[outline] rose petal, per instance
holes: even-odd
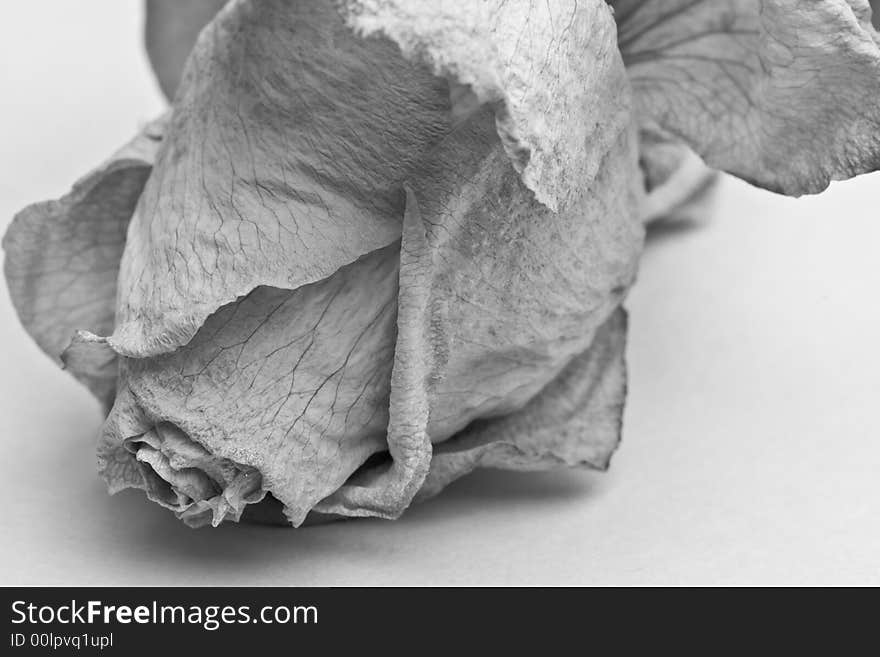
[[[357,257],[393,242],[400,234],[399,186],[433,145],[476,106],[468,92],[458,93],[465,84],[480,101],[495,103],[498,128],[510,157],[537,198],[552,208],[598,170],[601,154],[629,119],[625,80],[615,48],[613,19],[605,2],[549,4],[490,2],[462,10],[461,3],[308,3],[238,0],[225,9],[205,30],[187,64],[171,130],[132,226],[120,277],[119,324],[109,343],[122,354],[141,357],[169,351],[187,342],[210,313],[261,284],[291,289],[320,280]],[[401,52],[452,78],[444,80],[404,58]],[[391,38],[360,38],[347,29],[342,17],[362,35],[383,34]],[[594,145],[589,149],[567,147],[570,143]]]
[[[634,277],[644,231],[636,211],[639,200],[634,135],[629,129],[619,133],[617,143],[606,153],[597,176],[555,213],[536,201],[509,163],[489,112],[480,112],[441,145],[420,174],[408,183],[407,209],[402,243],[397,347],[392,384],[388,441],[393,460],[363,471],[315,509],[325,513],[386,515],[392,517],[406,507],[432,466],[432,447],[439,454],[445,442],[474,421],[518,412],[593,343],[597,331],[620,304]],[[558,436],[542,446],[535,433],[534,451],[547,456],[541,463],[558,463],[559,440],[571,440],[572,453],[577,452],[577,435]],[[498,450],[492,452],[494,467],[504,467],[504,459]],[[607,425],[620,425],[612,418]]]
[[[588,3],[564,6],[534,3],[486,3],[465,8],[459,3],[389,3],[378,8],[350,2],[362,11],[353,21],[360,29],[390,34],[403,48],[472,87],[477,96],[504,101],[506,109],[493,117],[480,111],[443,142],[409,182],[402,250],[398,345],[392,382],[389,439],[392,461],[363,471],[315,509],[327,513],[397,516],[407,505],[429,471],[432,446],[450,437],[474,419],[516,411],[563,369],[570,359],[589,345],[598,326],[615,310],[633,279],[644,233],[636,213],[640,197],[625,78],[607,23],[607,9]],[[527,144],[535,169],[511,156],[511,143]],[[550,184],[550,171],[574,173]],[[464,15],[464,30],[447,29]],[[514,29],[527,33],[529,38],[510,39]],[[502,94],[492,90],[497,79],[504,80]]]
[[[77,330],[82,329],[106,335],[113,331],[117,277],[129,222],[150,170],[161,139],[165,118],[147,125],[141,133],[104,163],[75,183],[71,191],[59,200],[32,204],[17,214],[3,239],[3,247],[6,251],[5,274],[13,304],[24,327],[43,350],[58,362]],[[105,403],[111,400],[115,386],[116,366],[113,357],[93,360],[86,356],[67,363],[67,369],[87,386]]]
[[[361,256],[398,240],[402,211],[400,185],[428,148],[447,132],[451,121],[448,83],[404,59],[390,40],[358,38],[346,25],[331,0],[305,3],[280,0],[236,1],[222,11],[203,32],[185,69],[168,135],[132,223],[121,271],[117,329],[110,342],[119,353],[139,357],[167,352],[189,341],[211,312],[262,285],[292,289],[321,280]]]
[[[880,167],[880,53],[866,0],[668,0],[613,0],[619,31],[619,43],[632,83],[641,123],[687,143],[712,167],[722,169],[764,188],[791,195],[820,192],[832,180],[844,179]]]
[[[210,453],[173,425],[165,422],[151,423],[132,406],[124,406],[124,410],[110,417],[105,425],[105,439],[99,452],[99,470],[110,485],[111,494],[128,487],[143,488],[150,499],[171,510],[188,525],[195,527],[211,524],[215,527],[225,520],[238,521],[247,505],[259,503],[266,495],[260,473],[253,468]],[[115,440],[111,442],[106,436],[112,435]],[[117,401],[127,398],[122,393]]]
[[[262,488],[284,504],[288,520],[298,526],[317,502],[337,490],[370,455],[386,449],[389,383],[394,352],[398,261],[396,243],[342,268],[332,277],[294,291],[263,287],[212,315],[189,343],[173,353],[148,359],[125,359],[120,380],[127,393],[119,398],[107,422],[100,451],[110,485],[145,487],[155,499],[158,490],[166,491],[162,502],[181,511],[177,497],[198,501],[176,474],[182,467],[201,472],[205,466],[191,459],[168,472],[155,472],[166,483],[149,486],[154,479],[133,480],[120,445],[125,445],[132,458],[154,464],[159,455],[131,448],[144,435],[165,423],[213,458],[228,460],[260,474]]]
[[[621,73],[614,40],[615,26],[606,2],[598,0],[543,0],[463,2],[456,0],[345,0],[350,24],[364,34],[384,34],[398,44],[406,55],[426,62],[437,72],[469,87],[480,101],[495,103],[498,130],[505,148],[526,186],[534,192],[538,200],[554,210],[577,193],[580,185],[594,178],[601,164],[601,157],[617,136],[619,121],[628,121],[628,94],[620,91]],[[571,145],[593,144],[591,149],[572,149]]]
[[[533,399],[521,409],[501,418],[479,421],[434,449],[430,472],[415,501],[420,501],[436,494],[451,482],[479,467],[525,470],[545,470],[566,467],[583,467],[606,470],[619,443],[626,388],[625,347],[626,341],[626,314],[619,308],[597,332],[594,341],[586,351],[577,357]]]
[[[644,231],[635,211],[639,197],[634,155],[635,139],[629,129],[618,133],[617,142],[606,152],[600,172],[555,214],[539,203],[505,162],[503,149],[484,114],[460,132],[457,139],[445,142],[443,155],[411,182],[403,242],[404,254],[410,243],[427,242],[417,266],[422,270],[420,294],[425,296],[420,312],[406,313],[401,305],[399,327],[412,323],[422,327],[424,343],[420,351],[430,356],[429,370],[424,373],[431,403],[428,431],[436,443],[460,430],[475,418],[508,413],[522,406],[592,342],[595,331],[619,305],[634,279]]]
[[[406,52],[470,87],[478,99],[496,101],[496,116],[470,108],[471,119],[445,140],[409,182],[402,248],[397,348],[392,382],[389,438],[392,462],[364,470],[316,509],[323,512],[350,514],[362,511],[394,517],[404,509],[430,469],[432,451],[474,419],[517,411],[593,339],[594,331],[619,303],[633,276],[643,234],[635,210],[639,198],[625,78],[613,44],[606,6],[599,3],[455,3],[349,2],[356,28],[390,35]]]

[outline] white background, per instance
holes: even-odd
[[[630,296],[630,389],[623,444],[608,475],[574,472],[529,475],[487,471],[470,477],[396,522],[355,521],[299,530],[241,526],[193,531],[134,491],[108,498],[95,472],[94,439],[102,418],[89,395],[41,354],[17,323],[4,286],[0,296],[0,584],[585,584],[880,584],[880,334],[879,179],[876,175],[834,185],[822,196],[798,200],[781,198],[725,179],[715,215],[705,226],[659,234],[650,240],[638,284]],[[163,107],[140,46],[141,13],[138,0],[15,2],[4,8],[0,38],[0,228],[26,203],[62,195],[74,180],[111,153]]]

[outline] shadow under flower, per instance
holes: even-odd
[[[705,228],[708,220],[686,219],[681,220],[662,220],[652,223],[647,227],[645,244],[647,249],[659,246],[685,235],[698,231]]]
[[[495,517],[506,510],[557,512],[569,503],[582,505],[586,499],[598,497],[609,482],[609,474],[586,471],[568,471],[527,473],[481,470],[453,484],[438,497],[413,506],[399,520],[349,519],[294,529],[282,526],[225,523],[217,528],[190,529],[165,510],[146,501],[141,492],[125,491],[104,501],[94,522],[106,523],[114,528],[116,550],[126,553],[124,558],[156,573],[156,580],[164,580],[163,564],[173,564],[173,571],[189,573],[178,584],[185,585],[218,583],[251,584],[275,577],[283,584],[315,583],[314,565],[339,563],[356,564],[382,572],[395,566],[388,556],[410,544],[405,535],[429,533],[442,536],[446,531],[460,531],[462,524],[481,525],[488,514]]]

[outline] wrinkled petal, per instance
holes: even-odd
[[[145,43],[148,56],[160,87],[167,98],[172,98],[179,84],[185,62],[193,47],[202,28],[210,22],[218,11],[226,4],[227,0],[146,0]]]
[[[210,524],[216,526],[225,520],[238,521],[247,505],[259,503],[266,495],[260,473],[254,468],[211,454],[202,446],[192,440],[172,424],[160,422],[151,426],[141,425],[141,431],[118,442],[113,451],[99,452],[99,466],[103,474],[118,489],[132,485],[144,489],[151,500],[175,512],[177,516],[187,524],[194,527]],[[120,483],[119,476],[131,479]],[[119,429],[111,422],[111,429]]]
[[[614,22],[605,2],[525,3],[383,3],[238,0],[226,8],[204,31],[188,61],[175,105],[175,119],[132,225],[120,277],[119,324],[110,342],[121,354],[141,357],[169,351],[187,342],[211,312],[260,285],[291,289],[320,280],[361,256],[400,238],[400,188],[427,152],[481,101],[495,105],[498,129],[510,157],[540,201],[553,208],[598,171],[601,154],[628,118],[628,96],[614,43]],[[595,144],[591,149],[566,149],[563,143]]]
[[[690,145],[709,166],[730,172],[758,186],[790,195],[820,192],[829,182],[877,169],[880,164],[880,55],[866,0],[623,0],[613,0],[621,50],[632,82],[640,123]]]
[[[386,39],[357,37],[346,25],[332,1],[238,0],[223,10],[203,32],[185,68],[169,132],[132,223],[120,273],[119,323],[110,343],[123,355],[144,356],[167,352],[188,342],[210,314],[261,285],[292,289],[321,280],[357,258],[400,239],[401,184],[426,151],[448,131],[451,121],[448,83],[402,57],[398,48]]]
[[[375,516],[387,518],[397,518],[408,506],[427,475],[430,463],[432,438],[427,430],[430,407],[425,381],[432,357],[424,336],[425,326],[410,319],[422,317],[430,300],[426,290],[426,271],[419,265],[423,259],[430,257],[429,246],[424,239],[403,238],[399,255],[399,290],[397,296],[397,332],[391,378],[389,382],[387,440],[388,458],[371,467],[366,467],[343,486],[314,507],[321,513],[348,516]],[[407,216],[412,217],[411,191],[407,190]]]
[[[369,456],[386,449],[389,385],[394,354],[398,264],[396,243],[342,268],[332,277],[294,291],[263,287],[212,315],[187,345],[172,353],[149,359],[124,359],[120,383],[127,393],[119,398],[106,424],[100,453],[103,473],[111,488],[132,486],[145,488],[152,497],[165,490],[165,505],[177,508],[199,498],[186,488],[193,483],[180,479],[179,471],[204,471],[202,463],[186,458],[171,471],[160,470],[150,444],[137,437],[166,424],[210,456],[246,466],[261,476],[261,486],[283,504],[289,521],[298,526],[316,503],[336,490]],[[132,460],[151,464],[153,478],[132,479]],[[200,478],[219,482],[211,472]]]
[[[106,335],[113,331],[118,271],[128,225],[149,173],[162,136],[164,118],[147,125],[137,137],[97,168],[75,183],[71,191],[61,199],[33,204],[17,214],[4,237],[5,275],[13,304],[23,325],[43,351],[58,362],[78,329]],[[115,387],[116,363],[112,357],[95,360],[87,355],[67,362],[67,369],[105,402],[111,399]]]
[[[408,183],[408,198],[401,253],[398,341],[392,380],[389,443],[395,438],[406,447],[402,457],[363,471],[315,509],[325,513],[354,514],[358,508],[392,516],[411,501],[406,496],[390,507],[387,496],[397,462],[405,462],[423,478],[432,467],[432,453],[442,453],[444,443],[475,421],[518,412],[593,343],[597,331],[620,304],[633,279],[644,233],[636,211],[639,200],[635,155],[635,136],[628,128],[619,133],[617,143],[606,153],[596,178],[556,213],[536,201],[509,163],[490,116],[483,112],[443,143],[428,167]],[[535,467],[557,463],[559,435],[548,433],[531,445],[546,458],[534,461]],[[507,463],[501,451],[494,450],[493,467],[522,467],[516,457]],[[611,405],[607,426],[620,428]],[[557,396],[551,385],[547,396]]]
[[[619,304],[634,275],[643,232],[634,218],[638,199],[626,83],[607,6],[596,2],[523,3],[393,2],[348,2],[350,21],[359,31],[389,35],[405,52],[467,87],[478,100],[493,102],[495,117],[477,115],[441,144],[407,185],[407,204],[401,256],[398,337],[390,400],[389,462],[360,472],[354,480],[316,508],[323,513],[396,516],[407,506],[429,470],[432,448],[476,418],[520,408],[575,352],[591,342],[593,330]],[[466,92],[462,104],[476,112]]]
[[[606,470],[619,443],[626,389],[625,347],[626,343],[626,313],[619,308],[597,332],[594,341],[588,349],[569,363],[563,371],[521,409],[499,418],[477,421],[447,442],[435,447],[428,476],[418,494],[417,501],[433,496],[453,481],[479,467],[525,470],[545,470],[558,468],[583,467]]]
[[[628,94],[614,95],[620,84],[619,58],[615,50],[613,17],[605,2],[597,0],[557,0],[551,3],[543,0],[464,2],[457,0],[345,0],[351,26],[365,34],[385,34],[395,41],[407,55],[427,62],[437,74],[447,75],[470,89],[480,101],[495,103],[497,126],[506,150],[527,187],[533,191],[539,201],[554,210],[578,192],[578,187],[596,176],[603,155],[616,137],[615,116],[608,109],[617,102],[620,118],[627,120]],[[593,144],[591,149],[571,149],[570,144]]]
[[[618,133],[616,142],[605,154],[598,175],[556,214],[537,202],[504,160],[504,150],[483,116],[444,145],[444,154],[411,183],[402,247],[405,254],[410,244],[427,243],[416,265],[421,271],[419,294],[426,296],[418,313],[406,314],[401,303],[399,327],[411,324],[421,327],[423,338],[419,352],[430,356],[430,369],[423,374],[432,404],[428,431],[436,440],[448,437],[479,417],[508,413],[522,406],[592,342],[595,330],[616,310],[634,279],[644,233],[635,211],[639,200],[635,163],[635,137],[628,128]]]
[[[634,276],[643,235],[637,212],[640,194],[625,75],[615,51],[606,8],[587,3],[538,7],[536,3],[486,3],[477,7],[451,3],[409,4],[390,2],[378,6],[355,3],[362,11],[355,22],[361,29],[389,33],[403,48],[471,86],[478,97],[492,97],[481,88],[490,83],[468,71],[486,61],[494,75],[515,80],[501,116],[478,112],[435,150],[416,176],[407,181],[407,203],[402,242],[397,346],[390,401],[389,443],[406,447],[388,463],[365,469],[315,509],[324,513],[398,515],[429,471],[432,446],[449,438],[473,420],[518,410],[591,343],[596,330],[620,303]],[[530,120],[542,127],[529,152],[538,164],[532,172],[511,154],[512,133],[528,144]],[[559,186],[566,194],[552,195],[542,185],[543,159],[551,152],[555,170],[578,172]],[[563,27],[555,40],[537,46],[526,38],[509,40],[514,27],[527,36],[554,34],[552,26]],[[455,28],[456,15],[480,16],[465,23],[485,47],[470,43]],[[561,78],[550,73],[555,57],[559,55]],[[402,464],[419,480],[400,478]],[[589,116],[590,130],[571,124]],[[549,115],[558,119],[552,129],[542,125]],[[548,87],[554,89],[555,101],[541,95]],[[517,58],[522,52],[533,59],[527,64]],[[575,51],[581,59],[576,64],[568,57]]]

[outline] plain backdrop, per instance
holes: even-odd
[[[878,176],[837,184],[820,196],[795,200],[775,196],[730,179],[723,180],[716,211],[706,224],[658,232],[650,239],[637,286],[630,295],[630,390],[622,445],[608,474],[568,472],[533,475],[483,471],[454,485],[440,498],[411,510],[399,522],[355,521],[299,530],[242,526],[192,531],[135,491],[109,498],[95,472],[94,440],[102,418],[90,395],[43,356],[17,323],[4,286],[0,296],[0,584],[256,584],[260,585],[441,584],[880,584],[880,340]],[[26,203],[62,195],[77,177],[105,158],[164,106],[140,48],[141,11],[138,0],[12,2],[0,29],[0,228]]]

